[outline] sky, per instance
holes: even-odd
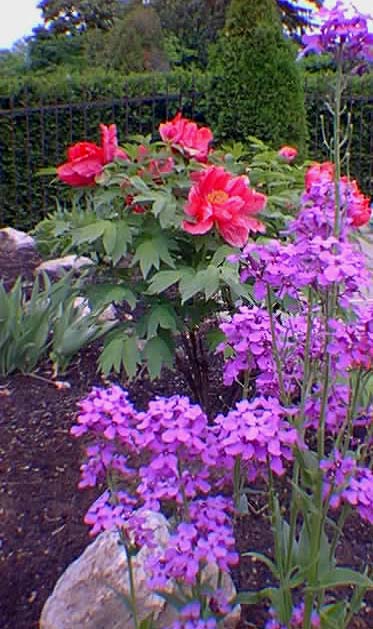
[[[41,23],[41,14],[37,7],[39,0],[0,0],[5,6],[1,12],[0,25],[0,49],[9,48],[18,40],[32,33],[33,27]],[[372,0],[355,0],[351,4],[355,5],[357,9],[363,13],[373,13],[373,7]],[[325,0],[325,6],[334,6],[335,0]]]

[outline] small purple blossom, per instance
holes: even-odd
[[[300,604],[293,608],[293,609],[289,624],[287,625],[282,624],[278,619],[278,615],[275,609],[271,608],[268,611],[270,618],[266,623],[264,629],[303,629],[304,617],[304,613],[305,607],[303,601]],[[313,610],[311,614],[311,629],[319,629],[321,626],[321,622],[319,613]]]
[[[259,397],[250,401],[244,400],[238,403],[235,409],[230,411],[226,416],[218,415],[215,421],[217,428],[217,436],[225,463],[233,468],[235,458],[239,456],[246,466],[249,479],[252,480],[259,476],[267,477],[267,461],[274,473],[281,476],[285,471],[285,463],[293,460],[294,456],[293,451],[294,446],[302,447],[298,434],[286,418],[286,415],[292,414],[294,410],[284,409],[276,398],[269,398]]]
[[[170,536],[167,548],[162,553],[150,557],[147,566],[151,574],[148,585],[153,589],[162,589],[167,587],[169,581],[176,579],[190,586],[195,584],[199,571],[209,564],[217,565],[224,572],[228,572],[232,566],[237,564],[239,557],[235,550],[235,542],[231,520],[232,500],[218,496],[190,502],[188,519],[179,524],[174,533]]]

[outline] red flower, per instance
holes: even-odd
[[[245,176],[234,176],[221,167],[211,166],[200,172],[191,174],[194,184],[190,191],[185,209],[186,214],[195,221],[183,220],[183,229],[192,234],[205,234],[215,225],[222,236],[230,245],[241,247],[246,243],[250,231],[264,231],[266,227],[254,216],[266,206],[266,196],[256,192],[249,187],[249,179]]]
[[[82,187],[94,185],[96,177],[102,173],[104,165],[111,162],[116,158],[125,159],[129,159],[124,150],[118,147],[116,131],[116,125],[107,126],[102,124],[100,126],[102,147],[87,141],[80,142],[70,147],[67,152],[68,161],[57,167],[57,175],[59,179],[68,185]]]
[[[361,192],[355,180],[349,180],[348,177],[341,177],[341,190],[343,199],[347,207],[347,213],[351,220],[351,225],[357,228],[363,226],[369,222],[371,215],[370,199]]]
[[[333,162],[325,162],[321,163],[314,162],[308,169],[305,176],[305,187],[307,192],[309,192],[311,187],[314,183],[322,183],[334,180],[335,168]]]
[[[293,161],[297,157],[298,153],[297,149],[293,147],[289,146],[283,146],[278,152],[278,156],[283,160],[289,163]]]
[[[127,160],[128,156],[126,152],[122,149],[118,147],[117,134],[117,129],[115,124],[107,126],[103,124],[100,124],[101,138],[101,142],[103,153],[104,164],[110,163],[116,159],[122,159]]]
[[[371,216],[370,200],[360,190],[356,181],[344,176],[340,178],[340,201],[349,219],[352,226],[358,228],[368,223]],[[310,166],[305,175],[305,184],[306,190],[308,193],[313,185],[329,185],[334,187],[335,167],[332,162],[326,162],[322,163],[316,163]]]
[[[180,151],[189,158],[193,158],[201,162],[206,161],[209,150],[209,146],[213,139],[213,135],[211,131],[208,127],[198,127],[196,123],[182,117],[181,113],[178,113],[173,120],[160,124],[159,130],[162,140],[169,143]]]

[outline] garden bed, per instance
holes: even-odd
[[[16,374],[0,380],[0,480],[1,488],[0,511],[0,628],[5,629],[30,629],[37,627],[42,606],[52,590],[57,579],[71,562],[79,556],[89,542],[88,531],[83,522],[84,513],[97,494],[97,490],[81,491],[77,489],[82,451],[82,444],[70,436],[69,431],[76,414],[76,403],[95,385],[105,383],[96,372],[97,345],[82,352],[73,362],[62,380],[69,384],[69,388],[57,388],[51,380],[51,366],[46,360],[32,376]],[[350,520],[339,550],[341,563],[357,567],[373,561],[373,543],[372,528],[355,517]],[[267,553],[271,545],[271,536],[265,511],[261,510],[262,505],[253,503],[251,513],[240,520],[236,525],[238,547],[241,552],[253,549]],[[189,393],[187,385],[180,375],[167,373],[159,382],[150,383],[144,375],[129,387],[130,396],[140,409],[155,394]],[[18,251],[12,258],[0,254],[0,276],[6,280],[8,287],[20,271],[30,280],[37,255]],[[268,575],[261,565],[245,557],[234,575],[237,587],[241,590],[258,588],[268,581]],[[241,627],[263,627],[266,617],[264,608],[244,608]],[[373,625],[373,596],[368,605],[351,626],[357,629],[371,629]],[[218,404],[221,379],[215,376],[213,396]]]

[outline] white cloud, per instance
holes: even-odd
[[[9,48],[18,40],[26,36],[31,34],[34,27],[42,22],[41,17],[41,13],[37,6],[39,0],[0,0],[4,6],[1,12],[0,25],[0,49]]]

